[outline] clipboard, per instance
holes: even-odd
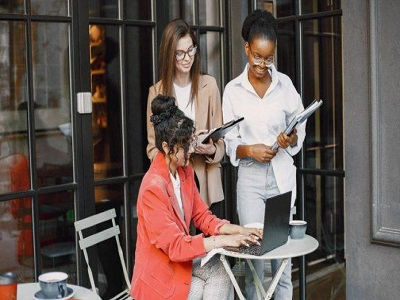
[[[232,129],[240,122],[244,120],[244,117],[240,117],[240,118],[232,120],[222,125],[221,127],[210,130],[210,131],[207,135],[202,141],[202,143],[206,144],[209,140],[210,139],[212,139],[214,143],[215,142],[216,142]]]
[[[307,118],[317,110],[323,103],[323,102],[324,101],[315,99],[309,106],[300,113],[294,117],[284,131],[286,135],[290,135],[293,131],[296,126],[301,124],[302,123],[307,120]],[[276,141],[272,146],[272,150],[275,150],[279,148],[279,147]]]

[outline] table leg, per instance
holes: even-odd
[[[231,269],[229,264],[226,259],[225,255],[221,254],[220,257],[220,259],[224,266],[228,274],[233,285],[240,300],[246,300],[244,296],[241,291],[241,290]]]
[[[281,264],[272,280],[272,281],[268,289],[267,294],[265,298],[265,300],[267,300],[271,299],[279,280],[280,279],[285,268],[288,263],[289,258],[285,258],[284,260],[283,258]]]
[[[246,259],[246,261],[249,266],[253,276],[254,281],[256,288],[258,299],[262,299],[261,298],[266,296],[266,292],[265,291],[262,283],[258,276],[258,275],[251,260],[250,259]],[[260,294],[261,292],[261,296]]]

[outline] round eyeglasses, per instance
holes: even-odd
[[[182,50],[179,50],[175,51],[175,56],[178,61],[181,61],[185,59],[187,53],[190,59],[191,58],[196,54],[197,50],[197,46],[193,46],[186,51]]]
[[[266,67],[271,67],[274,61],[274,57],[272,56],[271,56],[266,59],[264,59],[253,54],[250,47],[249,48],[250,52],[253,56],[253,64],[256,65],[261,65],[263,62]]]

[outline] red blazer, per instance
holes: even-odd
[[[131,295],[135,300],[147,299],[187,299],[190,288],[192,273],[192,260],[206,254],[203,242],[204,234],[190,236],[189,231],[190,222],[193,221],[194,226],[200,229],[207,235],[216,235],[220,226],[228,221],[219,219],[212,214],[201,198],[195,184],[193,170],[189,167],[178,168],[181,185],[181,195],[184,213],[184,218],[175,195],[173,185],[170,179],[169,170],[162,154],[158,151],[148,171],[144,177],[139,192],[137,206],[138,223],[137,228],[137,239],[131,291]]]

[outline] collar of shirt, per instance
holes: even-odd
[[[247,63],[245,68],[241,75],[237,78],[237,84],[241,84],[245,89],[257,95],[254,89],[249,80],[248,73],[249,68],[249,64]],[[277,87],[279,80],[277,70],[273,64],[268,70],[271,76],[271,84],[264,96],[264,98],[269,94]]]
[[[183,210],[183,206],[180,189],[180,178],[178,174],[178,172],[176,172],[176,177],[174,177],[170,172],[170,176],[174,189],[175,195],[182,213],[184,216]]]

